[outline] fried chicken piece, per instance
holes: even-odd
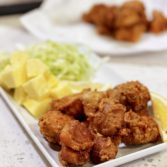
[[[106,97],[106,93],[104,92],[94,91],[90,91],[82,95],[82,100],[84,108],[84,112],[87,117],[91,117],[95,115],[99,110],[99,104],[102,99]]]
[[[100,163],[108,160],[113,159],[115,158],[118,151],[118,147],[113,143],[110,137],[106,137],[106,138],[101,136],[97,136],[95,140],[95,144],[93,146],[91,153],[91,158],[93,162],[97,164],[98,163]]]
[[[75,118],[79,119],[84,116],[83,106],[81,98],[81,94],[79,93],[80,94],[76,94],[64,97],[60,99],[54,100],[52,104],[52,110],[57,110],[62,112]]]
[[[154,142],[158,141],[160,136],[159,131],[157,124],[151,116],[141,116],[134,112],[130,111],[126,113],[125,114],[124,120],[125,122],[125,127],[126,128],[122,129],[122,140],[125,144],[130,145],[146,144],[147,143]]]
[[[65,115],[59,111],[49,111],[46,113],[40,118],[39,123],[40,130],[41,134],[45,137],[47,141],[51,143],[60,144],[60,134],[64,126],[71,121],[72,121],[72,118],[67,115]]]
[[[136,25],[131,27],[125,28],[119,28],[115,30],[114,35],[115,38],[120,41],[124,41],[135,42],[139,41],[139,40],[143,34],[146,30],[146,26],[143,24],[138,24]]]
[[[125,28],[129,27],[134,26],[137,24],[141,24],[146,22],[146,16],[144,20],[144,17],[141,17],[139,13],[137,13],[137,11],[129,9],[125,9],[127,8],[120,10],[121,11],[117,14],[117,18],[115,22],[115,27],[120,28]],[[145,25],[144,23],[143,25]]]
[[[77,151],[86,150],[91,148],[93,144],[93,136],[90,131],[86,126],[84,123],[80,123],[79,121],[75,120],[74,120],[65,125],[65,126],[61,132],[60,137],[61,144],[62,144],[72,149]]]
[[[132,10],[136,10],[138,12],[144,12],[145,10],[144,4],[140,1],[136,0],[132,0],[134,1],[128,1],[122,4],[122,8],[127,8]]]
[[[166,30],[167,28],[167,20],[163,14],[162,12],[155,10],[153,13],[153,19],[150,23],[150,31],[154,33],[159,33]]]
[[[92,91],[89,89],[87,89],[82,92],[77,94],[68,96],[57,100],[53,101],[52,106],[52,110],[58,110],[62,112],[75,118],[80,120],[80,118],[85,118],[85,114],[87,116],[92,116],[96,113],[98,109],[98,105],[101,99],[107,95],[104,92]]]
[[[148,89],[144,85],[137,81],[131,81],[119,85],[112,89],[113,90],[108,90],[108,95],[112,100],[120,103],[126,106],[127,110],[131,109],[136,112],[143,110],[147,110],[147,104],[150,99],[150,94]]]
[[[59,154],[60,159],[61,163],[65,166],[74,165],[83,165],[89,161],[89,152],[90,152],[89,150],[81,151],[76,151],[69,148],[63,145]]]
[[[134,42],[138,41],[144,32],[147,31],[148,27],[148,23],[147,18],[145,12],[145,8],[142,2],[138,1],[128,1],[130,2],[126,2],[121,6],[111,6],[103,4],[98,4],[92,7],[92,8],[88,13],[83,16],[83,20],[92,24],[96,25],[97,30],[100,34],[104,35],[108,35],[113,37],[117,39],[118,40],[125,41]]]
[[[89,119],[89,128],[95,133],[99,133],[105,136],[107,136],[111,137],[118,134],[120,129],[122,128],[123,124],[124,114],[126,109],[123,105],[119,104],[114,104],[111,100],[106,98],[100,103],[100,107],[101,112],[97,113],[94,117]]]
[[[95,5],[91,8],[89,12],[83,15],[83,19],[86,23],[87,22],[97,25],[100,25],[105,23],[106,17],[108,10],[109,7],[107,5],[103,4],[97,4]]]
[[[116,18],[116,14],[118,10],[118,7],[116,6],[109,6],[102,4],[97,4],[92,7],[92,8],[88,13],[83,15],[83,20],[86,22],[91,23],[97,26],[97,31],[101,34],[108,35],[112,35],[113,30],[114,26],[114,23]]]

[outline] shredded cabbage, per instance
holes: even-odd
[[[35,45],[30,48],[26,49],[26,52],[32,57],[41,59],[50,69],[53,74],[59,79],[64,80],[79,81],[90,80],[91,77],[93,73],[93,68],[92,68],[84,54],[85,53],[80,52],[77,46],[69,44],[56,43],[56,42],[51,41],[47,41],[42,43]]]

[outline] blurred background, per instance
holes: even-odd
[[[24,13],[32,9],[39,7],[42,2],[42,0],[0,0],[0,15],[16,14],[17,13]]]

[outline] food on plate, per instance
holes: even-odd
[[[167,30],[167,17],[166,19],[162,12],[156,11],[153,12],[153,18],[151,21],[147,19],[146,14],[145,8],[144,4],[140,1],[135,0],[133,1],[128,1],[119,6],[115,5],[99,4],[94,5],[88,12],[83,15],[83,19],[84,21],[89,23],[95,25],[97,30],[99,34],[110,36],[117,40],[122,41],[135,42],[139,41],[144,33],[147,32],[159,33],[163,31]]]
[[[117,101],[122,104],[126,106],[127,112],[130,109],[137,112],[137,111],[141,111],[147,108],[147,104],[150,99],[151,99],[149,91],[144,85],[137,81],[131,81],[117,86],[114,88],[110,90],[108,90],[108,94],[110,98],[114,99],[114,101]]]
[[[122,140],[125,144],[130,145],[135,145],[148,143],[158,141],[158,140],[160,137],[158,126],[154,119],[150,116],[141,116],[136,113],[132,111],[128,111],[130,112],[126,112],[124,116],[124,124],[125,128],[121,129],[123,130],[122,136]]]
[[[93,145],[91,153],[91,157],[92,161],[96,164],[107,161],[108,160],[115,159],[116,155],[118,151],[118,146],[114,143],[110,137],[97,136],[95,139],[94,145]]]
[[[163,14],[162,12],[156,10],[154,11],[153,12],[153,19],[150,23],[150,31],[154,33],[159,33],[165,31],[167,28],[167,19]]]
[[[105,94],[104,92],[96,91],[91,91],[91,89],[86,89],[80,93],[70,96],[65,97],[61,99],[57,99],[53,101],[52,105],[53,109],[62,111],[63,112],[67,114],[76,118],[80,118],[81,119],[85,117],[85,115],[88,116],[93,116],[98,110],[98,105],[100,101],[104,96],[105,98]]]
[[[130,81],[116,86],[112,89],[101,91],[86,89],[79,93],[74,94],[58,99],[53,100],[50,110],[43,115],[39,122],[40,131],[47,140],[51,142],[60,144],[61,148],[59,155],[60,155],[60,160],[65,166],[72,165],[82,165],[90,161],[94,163],[99,163],[116,158],[120,143],[123,143],[127,145],[138,145],[160,141],[160,135],[158,125],[148,110],[148,103],[151,100],[149,90],[143,84],[138,81]]]
[[[93,136],[87,126],[82,122],[76,121],[78,120],[73,120],[66,124],[62,130],[60,136],[60,141],[62,145],[66,145],[65,146],[77,151],[88,150],[92,147],[93,143]]]
[[[0,73],[0,85],[7,90],[11,91],[15,100],[21,105],[23,105],[34,117],[38,117],[48,110],[49,105],[52,100],[51,92],[53,89],[58,83],[58,82],[54,75],[50,73],[49,69],[41,60],[34,58],[29,58],[26,54],[22,53],[15,53],[9,58],[9,62],[8,64]]]
[[[9,64],[9,60],[8,55],[7,53],[2,53],[4,52],[0,53],[0,72]]]
[[[106,99],[109,101],[104,100],[106,101],[102,104],[104,105],[102,110],[100,109],[96,115],[92,118],[89,119],[89,124],[90,128],[95,132],[93,133],[99,133],[104,136],[107,136],[112,137],[118,135],[120,130],[123,126],[124,114],[126,110],[124,106],[120,104],[111,103],[113,102],[109,99]]]
[[[94,90],[96,91],[85,91],[85,93],[83,93],[82,97],[82,101],[85,115],[88,117],[94,116],[97,112],[99,108],[98,104],[99,104],[103,97],[104,98],[106,96],[105,92],[98,91]]]
[[[167,142],[167,100],[163,97],[156,93],[153,93],[152,91],[151,96],[152,98],[153,112],[158,123],[160,129],[161,135],[162,138],[164,142]]]
[[[60,144],[60,135],[62,130],[67,123],[68,125],[68,122],[72,121],[72,118],[69,116],[64,114],[59,111],[50,111],[46,113],[39,119],[40,132],[41,130],[41,132],[48,142],[58,144]]]
[[[76,46],[71,44],[67,44],[57,43],[53,41],[45,41],[47,42],[40,43],[33,46],[24,50],[24,52],[32,58],[36,58],[41,60],[42,61],[48,66],[50,70],[56,77],[57,78],[63,80],[69,80],[74,81],[89,80],[92,76],[93,72],[93,68],[92,67],[88,61],[85,54]]]
[[[74,95],[64,97],[60,99],[57,99],[52,102],[52,108],[53,110],[57,110],[62,112],[75,118],[80,118],[84,116],[83,107],[82,102],[80,96],[81,98],[81,94],[79,93]]]
[[[79,165],[83,165],[87,163],[88,161],[89,163],[90,151],[88,150],[80,151],[76,151],[67,147],[63,145],[62,146],[62,147],[59,155],[61,163],[65,166],[74,165],[72,164]]]
[[[12,89],[20,86],[27,80],[26,71],[26,60],[27,56],[22,54],[21,53],[20,58],[18,62],[18,58],[16,62],[15,59],[16,55],[12,55],[9,61],[10,61],[8,65],[4,67],[4,68],[0,73],[0,81],[1,85],[5,85],[3,86],[8,89]]]
[[[49,109],[50,104],[52,99],[56,99],[76,93],[80,92],[84,89],[91,88],[91,90],[98,89],[106,89],[107,85],[100,84],[96,83],[92,83],[88,80],[92,77],[94,70],[87,58],[86,52],[82,51],[84,50],[78,46],[73,45],[69,44],[57,43],[53,41],[46,41],[39,44],[26,48],[9,53],[0,54],[0,85],[12,95],[17,102],[19,104],[23,106],[36,118],[38,118]]]

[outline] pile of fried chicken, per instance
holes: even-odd
[[[90,161],[96,164],[115,158],[117,154],[119,144],[123,143],[127,145],[138,145],[160,141],[160,133],[157,124],[149,113],[148,108],[148,103],[150,100],[150,94],[148,90],[144,85],[137,81],[131,81],[119,85],[111,89],[104,91],[92,91],[88,89],[80,93],[58,99],[53,101],[51,109],[40,118],[39,123],[40,130],[45,139],[50,143],[61,145],[61,149],[59,154],[61,163],[66,166],[73,165],[82,165]]]
[[[134,1],[129,1],[120,6],[111,6],[104,4],[97,4],[92,7],[89,12],[83,15],[83,20],[96,26],[97,30],[100,34],[111,36],[116,39],[122,41],[134,42],[139,41],[144,32],[149,32],[156,33],[156,34],[164,31],[167,30],[167,17],[166,19],[162,12],[158,11],[157,10],[153,11],[153,16],[152,20],[148,20],[146,16],[146,13],[145,8],[142,2],[136,0]]]

